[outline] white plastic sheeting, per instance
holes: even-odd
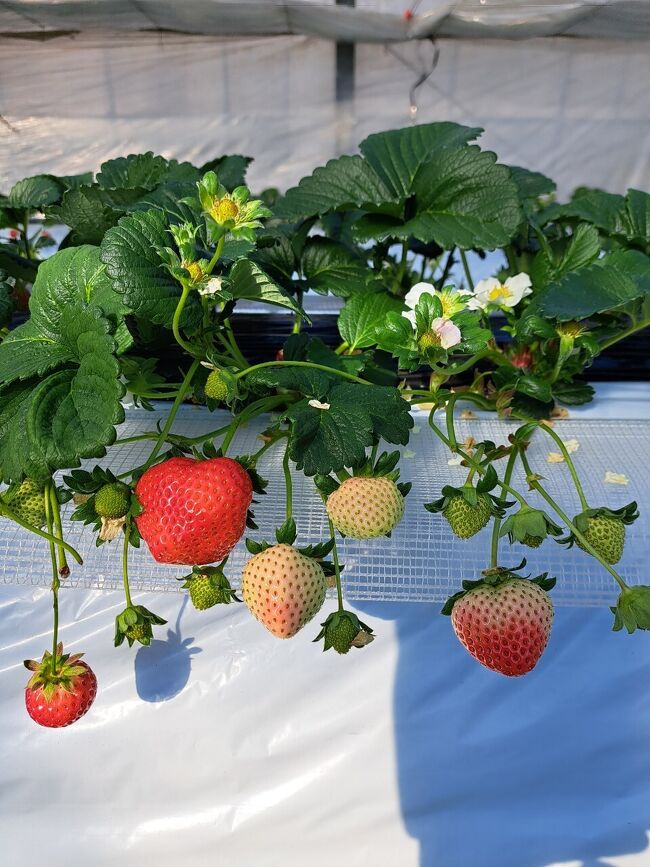
[[[72,728],[59,731],[38,730],[26,716],[21,692],[27,676],[19,661],[40,654],[49,641],[50,603],[45,589],[0,587],[0,864],[9,867],[47,862],[50,867],[137,867],[143,863],[200,867],[331,867],[332,863],[397,867],[645,867],[650,863],[649,635],[613,634],[609,610],[559,610],[548,650],[534,673],[523,679],[507,679],[479,667],[459,645],[435,605],[367,604],[356,609],[378,631],[375,643],[341,658],[312,644],[313,624],[288,643],[271,638],[239,605],[200,614],[169,593],[137,599],[170,620],[150,649],[112,649],[112,619],[123,603],[119,594],[72,590],[62,595],[62,638],[71,650],[84,650],[99,679],[99,695],[89,714]],[[600,388],[601,404],[581,412],[611,415],[650,418],[648,386]]]
[[[354,100],[335,102],[335,44],[302,37],[221,40],[202,36],[124,33],[69,36],[45,42],[0,38],[0,189],[5,191],[19,178],[41,172],[68,174],[97,168],[106,158],[149,149],[199,164],[221,153],[244,153],[256,157],[248,175],[255,190],[272,184],[284,190],[334,155],[354,151],[360,140],[373,131],[409,125],[410,87],[432,67],[433,48],[428,42],[357,46]],[[450,120],[487,129],[480,144],[496,151],[502,161],[546,172],[558,182],[561,197],[583,183],[621,193],[629,186],[650,189],[650,53],[647,42],[603,40],[537,39],[524,42],[441,40],[438,66],[416,92],[417,121]]]
[[[641,39],[650,37],[649,0],[570,0],[564,3],[553,0],[433,0],[397,3],[392,0],[347,0],[338,4],[333,0],[229,0],[103,0],[4,0],[0,6],[0,32],[45,37],[63,32],[120,30],[135,31],[154,30],[210,34],[222,36],[300,34],[344,41],[386,42],[435,36],[452,37],[493,37],[517,39],[535,36],[607,37]],[[416,13],[406,17],[402,14],[413,7]]]

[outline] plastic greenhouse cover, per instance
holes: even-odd
[[[77,0],[51,2],[47,0],[5,0],[0,7],[0,33],[27,34],[45,37],[49,34],[104,30],[151,30],[220,35],[307,35],[342,41],[388,42],[432,37],[527,38],[538,36],[604,37],[637,39],[650,37],[650,19],[647,0],[614,0],[559,2],[555,0],[464,0],[412,4],[416,10],[411,18],[403,15],[405,5],[383,0],[362,0],[356,3],[317,2],[313,0],[230,0],[182,0]]]
[[[559,610],[548,651],[529,677],[509,680],[477,666],[458,644],[434,605],[358,604],[357,609],[378,631],[375,643],[344,658],[318,651],[310,625],[289,643],[273,639],[237,605],[205,616],[184,606],[176,594],[146,595],[146,602],[170,621],[150,648],[113,650],[111,620],[122,604],[120,594],[78,590],[62,596],[63,639],[71,650],[86,650],[101,687],[92,711],[71,729],[53,731],[31,726],[21,700],[26,674],[19,660],[40,654],[49,634],[50,601],[44,588],[0,587],[0,834],[2,867],[40,864],[46,851],[48,867],[137,867],[143,863],[197,867],[330,867],[334,863],[381,867],[639,867],[649,864],[650,795],[649,700],[650,646],[647,634],[612,634],[609,610]],[[650,418],[648,385],[599,387],[600,400],[580,413],[595,416]]]
[[[119,34],[81,34],[42,42],[0,37],[0,191],[6,191],[19,178],[43,172],[68,174],[97,169],[104,160],[131,152],[153,151],[200,164],[222,153],[243,153],[255,157],[247,175],[255,191],[272,185],[284,190],[333,156],[354,150],[369,133],[410,124],[410,90],[419,79],[431,73],[415,92],[418,122],[449,120],[485,128],[480,146],[496,151],[501,161],[546,173],[558,183],[558,194],[565,199],[578,185],[599,186],[614,192],[650,188],[650,57],[647,42],[611,40],[535,39],[524,42],[493,40],[446,40],[439,42],[440,56],[433,72],[433,46],[425,42],[357,46],[354,99],[335,102],[335,46],[332,42],[297,36],[222,40],[215,37],[123,32]]]

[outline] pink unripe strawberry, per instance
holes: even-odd
[[[324,572],[317,560],[307,557],[288,544],[278,544],[255,554],[246,564],[243,570],[241,591],[245,602],[252,614],[277,638],[288,638],[294,635],[317,614],[324,602],[326,591],[326,580]]]
[[[547,644],[553,620],[553,606],[550,598],[543,588],[532,581],[514,577],[495,585],[481,583],[469,590],[454,603],[451,612],[452,625],[458,638],[472,656],[488,668],[509,676],[523,675],[533,669],[541,656]]]
[[[329,495],[326,505],[327,513],[336,529],[347,536],[358,539],[368,539],[378,537],[392,531],[404,515],[404,499],[394,481],[384,477],[359,477],[355,476],[344,481],[337,490]]]

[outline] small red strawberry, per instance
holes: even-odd
[[[145,471],[136,485],[135,492],[143,511],[135,520],[138,530],[148,546],[152,555],[157,562],[190,565],[212,563],[224,559],[241,537],[245,528],[248,509],[251,503],[253,490],[250,477],[238,462],[225,457],[200,460],[184,457],[174,457]]]
[[[37,723],[45,727],[56,728],[68,726],[82,717],[89,709],[95,698],[97,690],[97,682],[94,672],[85,662],[81,661],[81,653],[71,655],[62,653],[62,644],[58,645],[56,658],[46,650],[40,663],[33,660],[25,661],[25,667],[34,672],[25,690],[25,703],[28,714]]]
[[[245,565],[242,576],[242,594],[245,602],[252,614],[277,638],[288,638],[294,635],[317,614],[324,602],[326,591],[326,576],[317,560],[306,556],[289,544],[279,544],[267,548],[256,554]]]
[[[464,590],[450,598],[443,609],[443,614],[451,614],[453,628],[458,638],[472,656],[488,668],[508,676],[524,675],[534,668],[547,644],[553,620],[553,605],[546,591],[556,582],[543,575],[531,581],[518,576],[511,571],[498,568],[486,572],[483,580],[463,582]]]

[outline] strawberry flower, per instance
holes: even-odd
[[[211,171],[206,173],[198,184],[198,209],[202,211],[213,239],[218,239],[228,232],[234,237],[253,241],[255,236],[254,230],[262,226],[261,218],[271,216],[270,210],[265,207],[261,200],[250,200],[250,191],[244,186],[240,186],[229,192],[218,180],[216,173]],[[197,206],[197,200],[191,200],[192,205]]]
[[[494,277],[489,278],[479,281],[476,285],[474,294],[469,300],[467,305],[470,310],[483,310],[492,305],[512,309],[525,297],[532,293],[532,284],[528,274],[522,272],[514,276],[507,278],[504,283]]]
[[[404,301],[408,309],[401,314],[413,324],[416,328],[415,309],[423,295],[430,295],[439,300],[443,319],[449,319],[462,310],[467,306],[467,294],[459,292],[448,286],[439,291],[430,283],[421,282],[414,285],[405,296]]]

